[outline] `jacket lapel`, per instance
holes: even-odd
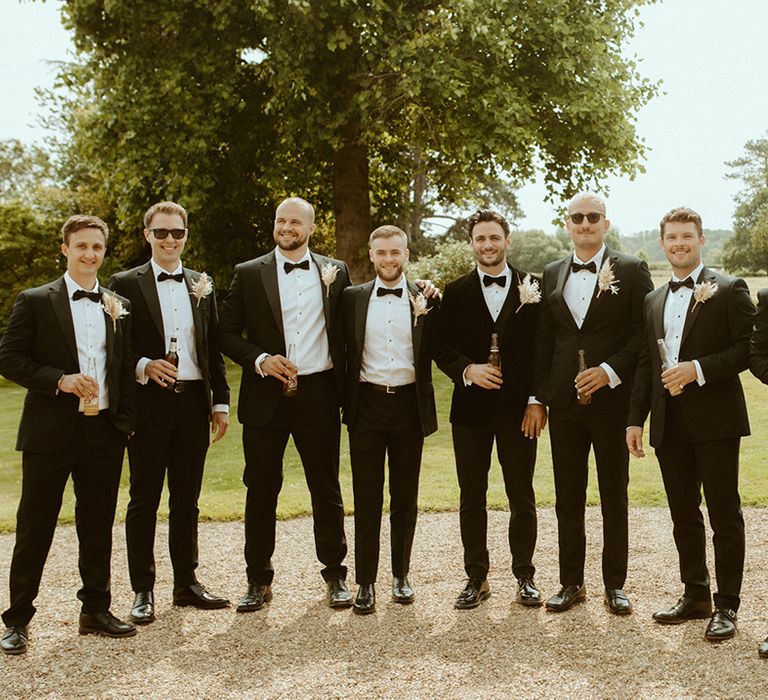
[[[184,279],[189,295],[193,318],[195,333],[195,339],[198,361],[199,363],[204,356],[205,345],[204,341],[205,333],[205,327],[204,318],[197,300],[192,295],[192,288],[195,282],[199,279],[200,275],[196,273],[193,274],[190,270],[183,268]],[[208,303],[205,299],[201,299],[200,304]]]
[[[582,325],[582,329],[586,326],[594,312],[604,298],[611,293],[609,290],[601,293],[599,287],[599,274],[603,264],[607,259],[610,262],[611,268],[615,276],[618,263],[618,259],[615,253],[606,246],[600,265],[597,269],[598,279],[596,279],[590,303]],[[617,284],[621,282],[617,277]]]
[[[79,366],[74,324],[69,303],[69,297],[66,284],[62,276],[49,287],[49,296],[58,322],[61,328],[69,350],[76,366]]]
[[[269,305],[275,321],[282,335],[284,336],[282,313],[279,294],[279,289],[277,273],[276,257],[273,250],[262,260],[259,270]]]
[[[322,270],[323,266],[329,264],[333,265],[330,259],[315,254],[310,251],[310,255],[317,269],[318,276],[320,277],[321,285],[323,308],[324,312],[326,332],[330,334],[330,296],[329,291],[322,279]]]
[[[579,330],[568,306],[564,298],[564,288],[570,272],[570,268],[573,257],[571,255],[562,260],[557,271],[557,277],[555,290],[553,294],[556,302],[560,308],[561,312],[575,331]]]
[[[165,334],[161,309],[152,267],[149,261],[137,271],[137,283],[146,303],[147,307],[158,333],[163,340],[163,345],[165,341]]]
[[[503,335],[510,319],[514,317],[515,313],[519,306],[520,296],[518,286],[521,282],[518,272],[510,266],[510,275],[508,279],[510,287],[495,324],[495,330],[499,335]]]
[[[109,375],[109,369],[113,356],[113,351],[115,339],[115,324],[105,310],[104,310],[103,314],[106,326],[106,347],[107,359],[108,377]],[[98,291],[103,294],[110,291],[100,285]]]
[[[696,303],[694,298],[695,296],[695,290],[691,297],[688,314],[687,312],[680,345],[681,350],[691,329],[698,317],[705,302]],[[716,280],[715,275],[705,266],[702,270],[696,283],[697,284],[704,282],[712,282],[716,284]]]
[[[651,300],[651,306],[650,311],[655,338],[656,340],[665,338],[664,320],[664,311],[665,303],[669,290],[668,285],[664,285],[664,287],[655,292]]]
[[[410,321],[411,328],[412,346],[414,361],[414,366],[417,366],[421,344],[423,334],[424,320],[416,320],[414,315],[413,306],[410,302],[410,296],[409,299]],[[407,286],[406,293],[415,296],[422,292],[413,282],[407,281]],[[423,315],[421,318],[426,319]]]
[[[355,336],[355,345],[358,357],[361,362],[362,360],[368,309],[369,302],[375,281],[370,281],[359,288],[356,294],[354,312]]]

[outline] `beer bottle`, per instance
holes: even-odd
[[[170,344],[169,349],[164,359],[178,369],[179,359],[177,345],[177,337],[173,335],[170,339]],[[170,390],[175,390],[176,381],[167,383],[166,388]]]
[[[493,367],[501,371],[501,357],[498,345],[498,333],[492,333],[490,351],[488,359],[488,364]]]
[[[297,380],[297,374],[289,377],[287,381],[283,383],[283,395],[287,397],[291,397],[296,395],[298,391]],[[287,354],[287,359],[295,365],[296,361],[295,354],[295,344],[289,344]]]
[[[585,350],[579,348],[578,353],[578,367],[579,373],[584,371],[587,369],[587,365],[585,355]],[[577,391],[577,403],[580,405],[589,405],[592,399],[591,395],[583,395]]]
[[[664,339],[657,339],[658,348],[660,356],[662,371],[669,369],[674,366],[672,363],[670,355]],[[669,390],[670,396],[676,396],[682,393],[683,389],[678,386],[674,386]]]
[[[89,416],[94,416],[99,414],[99,399],[98,394],[89,398],[80,400],[81,405],[84,415]],[[89,355],[87,362],[87,369],[86,374],[98,382],[95,357]]]

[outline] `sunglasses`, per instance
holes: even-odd
[[[187,228],[176,229],[156,228],[151,228],[150,231],[156,239],[163,240],[167,238],[169,234],[176,240],[181,240],[187,235]]]
[[[600,213],[596,212],[592,212],[587,214],[580,213],[576,213],[569,215],[570,220],[575,224],[580,225],[583,221],[585,217],[590,224],[597,224],[604,215]]]

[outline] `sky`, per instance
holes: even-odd
[[[661,93],[637,114],[637,129],[648,149],[645,172],[632,181],[625,177],[608,177],[608,216],[623,235],[656,228],[663,213],[675,206],[688,205],[701,213],[706,229],[730,229],[739,181],[724,179],[729,170],[725,163],[740,156],[747,141],[768,136],[768,42],[764,36],[768,21],[768,0],[665,0],[642,10],[643,24],[627,48],[627,54],[639,58],[641,74],[653,80],[662,80]],[[0,114],[0,139],[16,138],[26,143],[41,142],[46,134],[37,121],[43,114],[35,98],[35,87],[51,87],[55,76],[55,62],[72,59],[71,39],[60,23],[60,1],[0,0],[0,93],[4,97]],[[520,228],[541,228],[550,232],[557,207],[545,201],[546,191],[541,181],[526,185],[518,194],[526,217],[516,222]]]

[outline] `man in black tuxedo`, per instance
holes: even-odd
[[[532,354],[539,306],[538,281],[507,264],[506,254],[510,244],[509,224],[499,213],[481,209],[469,218],[469,240],[478,268],[446,286],[438,317],[434,354],[437,365],[453,380],[454,388],[450,416],[456,465],[460,489],[460,523],[467,583],[455,602],[457,609],[475,608],[489,596],[486,497],[492,449],[495,441],[510,507],[508,536],[514,574],[518,580],[517,601],[523,605],[538,606],[542,600],[533,580],[535,570],[532,561],[537,532],[535,497],[532,483],[536,452],[536,440],[547,419],[544,406],[533,402],[531,378],[533,359]],[[493,333],[498,337],[501,366],[498,370],[488,362]]]
[[[247,489],[245,513],[245,557],[247,566],[248,590],[237,606],[238,613],[258,610],[271,600],[277,500],[282,484],[282,459],[288,439],[292,435],[303,465],[312,500],[316,550],[327,587],[330,607],[350,607],[353,597],[346,585],[344,513],[338,475],[339,466],[340,408],[344,384],[345,363],[341,311],[341,292],[350,282],[346,263],[310,252],[307,243],[315,230],[313,206],[301,198],[286,198],[276,209],[273,237],[278,247],[268,254],[237,265],[227,297],[222,304],[218,338],[223,352],[243,367],[237,416],[243,425],[243,444],[246,464],[243,479]],[[295,382],[298,390],[295,395],[284,395],[283,388]]]
[[[375,612],[375,582],[377,573],[386,455],[389,471],[392,577],[392,598],[395,603],[411,604],[416,596],[407,578],[417,517],[418,483],[424,438],[438,428],[431,374],[430,338],[439,305],[437,297],[427,300],[415,284],[407,281],[404,273],[409,255],[406,233],[394,226],[384,225],[373,231],[369,238],[370,255],[377,277],[372,281],[345,289],[342,298],[347,357],[347,387],[345,401],[344,422],[348,425],[355,508],[355,546],[356,580],[359,586],[353,605],[354,613],[367,614]]]
[[[154,545],[157,513],[167,472],[169,492],[169,547],[174,576],[173,605],[210,609],[227,607],[230,601],[207,591],[197,580],[195,572],[198,565],[198,503],[209,440],[209,424],[215,442],[223,437],[228,427],[229,394],[223,357],[216,347],[217,307],[213,281],[206,275],[183,267],[180,259],[188,238],[187,211],[175,202],[159,202],[148,209],[144,217],[144,235],[153,253],[150,262],[112,276],[107,286],[130,300],[133,312],[132,337],[137,387],[137,429],[128,447],[130,467],[130,499],[126,516],[126,542],[131,583],[135,594],[130,618],[141,625],[155,620],[154,582],[155,578]],[[172,337],[177,337],[178,368],[164,359]]]
[[[642,313],[644,297],[653,287],[647,265],[639,259],[609,249],[603,239],[610,226],[603,199],[594,193],[579,193],[569,202],[566,228],[574,244],[574,253],[544,267],[541,314],[537,336],[535,378],[537,399],[549,406],[550,436],[556,495],[561,590],[545,604],[549,611],[562,612],[585,599],[584,572],[586,542],[584,521],[590,447],[594,450],[603,519],[602,571],[606,603],[613,614],[630,614],[633,608],[623,589],[627,571],[628,547],[628,457],[624,438],[631,386],[642,337]],[[579,351],[583,349],[587,368],[579,372]],[[585,397],[577,404],[577,393]]]
[[[764,384],[768,384],[768,288],[758,290],[757,297],[758,301],[755,328],[750,344],[749,366],[752,373]],[[768,637],[759,647],[759,657],[768,659]]]
[[[66,482],[72,475],[76,500],[76,526],[79,543],[79,567],[83,585],[77,594],[82,604],[78,631],[119,638],[136,634],[135,627],[116,618],[110,611],[110,569],[112,530],[126,440],[132,431],[134,394],[131,359],[129,302],[98,285],[97,275],[106,251],[108,227],[101,219],[91,216],[71,216],[63,225],[61,250],[67,260],[67,273],[52,283],[19,293],[0,344],[0,373],[27,389],[16,446],[22,453],[22,493],[17,515],[16,540],[10,570],[10,606],[2,615],[6,628],[0,647],[5,654],[22,654],[27,648],[29,623],[35,612],[34,603],[53,536]]]
[[[646,340],[638,363],[625,440],[632,455],[643,457],[642,426],[651,411],[650,440],[660,465],[673,523],[673,534],[678,551],[684,594],[674,606],[653,614],[655,622],[674,625],[690,619],[711,617],[704,636],[711,641],[720,641],[735,635],[745,550],[744,525],[738,489],[738,459],[741,436],[749,435],[747,408],[738,374],[748,367],[754,308],[745,281],[717,273],[703,266],[700,253],[705,242],[700,215],[688,208],[676,208],[667,213],[660,223],[661,245],[674,272],[671,281],[647,295],[644,314]],[[705,529],[700,507],[703,484],[713,536],[717,587],[712,614],[709,573],[707,569]],[[668,359],[662,362],[659,341],[663,341]]]

